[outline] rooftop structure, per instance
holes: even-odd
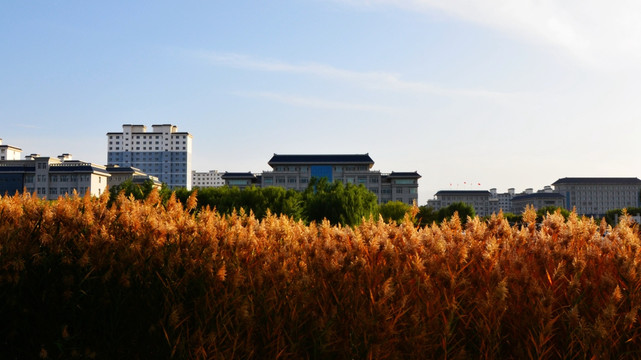
[[[14,146],[6,145],[2,144],[2,139],[0,139],[0,161],[3,160],[20,160],[22,149],[19,148]]]

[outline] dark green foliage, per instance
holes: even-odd
[[[367,218],[377,213],[377,197],[362,185],[349,184],[345,185],[340,182],[329,183],[325,178],[318,179],[312,178],[308,187],[303,193],[304,212],[304,216],[307,221],[313,221],[320,222],[324,219],[329,220],[331,224],[339,224],[351,226],[359,224],[363,218]]]
[[[566,219],[569,217],[570,213],[568,210],[560,207],[552,206],[548,206],[539,209],[536,211],[537,215],[537,222],[541,222],[544,217],[548,214],[554,214],[556,211],[560,211],[561,215]]]
[[[456,202],[458,203],[453,203],[446,207],[439,210],[437,218],[439,223],[445,220],[449,220],[457,212],[460,219],[462,223],[465,224],[468,217],[473,218],[476,216],[474,208],[470,205],[462,202]]]
[[[615,226],[618,218],[620,218],[623,214],[623,209],[614,209],[606,212],[605,217],[607,223],[612,226]],[[641,215],[641,208],[636,207],[632,207],[630,208],[626,208],[625,210],[627,214],[632,216]]]
[[[406,215],[411,212],[412,206],[404,203],[400,201],[390,201],[386,203],[379,205],[379,212],[383,219],[387,222],[396,221],[394,222],[401,223]]]
[[[430,225],[435,222],[438,222],[438,212],[431,206],[424,205],[418,207],[418,213],[416,217],[420,226]]]
[[[207,207],[214,209],[223,214],[230,214],[234,211],[240,211],[241,209],[248,214],[252,211],[257,218],[261,218],[265,217],[268,211],[274,214],[288,216],[298,220],[302,215],[301,196],[299,192],[278,187],[269,187],[263,188],[251,187],[241,190],[236,187],[211,187],[195,189],[191,191],[181,189],[176,191],[176,196],[182,203],[186,203],[192,191],[196,191],[196,197],[199,208],[203,208]]]
[[[132,198],[139,200],[147,198],[155,186],[153,180],[147,180],[141,184],[134,184],[130,178],[120,184],[112,187],[109,189],[110,195],[110,204],[114,201],[119,193],[123,192],[126,197],[134,196]],[[163,183],[158,193],[165,203],[171,194],[171,190]]]

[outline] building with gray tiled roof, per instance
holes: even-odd
[[[568,177],[559,179],[552,184],[557,192],[565,197],[564,203],[564,207],[569,210],[576,208],[576,214],[590,216],[603,216],[608,211],[614,209],[620,209],[640,206],[641,186],[641,180],[635,177]]]
[[[242,187],[254,185],[264,187],[275,186],[302,191],[307,188],[312,178],[325,178],[331,182],[339,181],[345,184],[363,185],[372,192],[377,195],[379,203],[385,203],[389,201],[400,201],[407,204],[415,204],[418,199],[418,180],[421,176],[416,172],[399,172],[383,173],[372,169],[374,162],[368,154],[274,154],[268,162],[273,171],[266,171],[258,176],[248,173],[226,173],[223,177],[227,184]]]

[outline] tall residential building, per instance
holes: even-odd
[[[207,172],[202,172],[192,171],[191,175],[192,177],[192,187],[221,187],[225,185],[225,182],[222,177],[223,173],[221,173],[217,170],[211,170]]]
[[[565,197],[565,202],[564,207],[569,210],[576,208],[576,214],[590,216],[603,216],[608,210],[635,207],[640,207],[641,184],[641,180],[637,178],[600,178],[582,177],[570,178],[566,177],[558,180],[552,184],[557,192]]]
[[[161,182],[165,183],[172,189],[183,187],[189,189],[193,186],[191,174],[192,168],[192,135],[187,132],[178,132],[177,126],[168,124],[152,125],[152,131],[148,133],[145,125],[124,124],[122,132],[107,132],[108,142],[108,165],[118,165],[124,167],[135,167],[147,174],[158,178]]]
[[[253,185],[264,187],[275,186],[302,191],[308,187],[311,178],[325,178],[330,182],[340,181],[345,184],[363,185],[377,196],[379,203],[385,203],[389,201],[399,201],[409,204],[415,204],[418,199],[418,180],[421,176],[416,172],[393,172],[385,174],[377,170],[372,170],[374,162],[368,154],[336,154],[292,155],[274,154],[268,163],[272,167],[272,171],[266,171],[259,175],[255,175],[250,172],[244,173],[234,173],[226,172],[222,177],[228,186],[237,186],[241,188]]]

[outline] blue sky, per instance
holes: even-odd
[[[148,125],[170,123],[193,135],[193,169],[262,172],[273,153],[369,153],[380,171],[418,171],[421,175],[418,201],[423,204],[440,189],[539,189],[565,176],[641,176],[638,140],[641,128],[641,25],[637,20],[641,4],[634,1],[556,0],[299,0],[241,1],[56,1],[4,2],[0,4],[0,136],[5,144],[17,146],[30,153],[55,156],[66,152],[81,160],[106,164],[107,131],[120,131],[123,123]]]

